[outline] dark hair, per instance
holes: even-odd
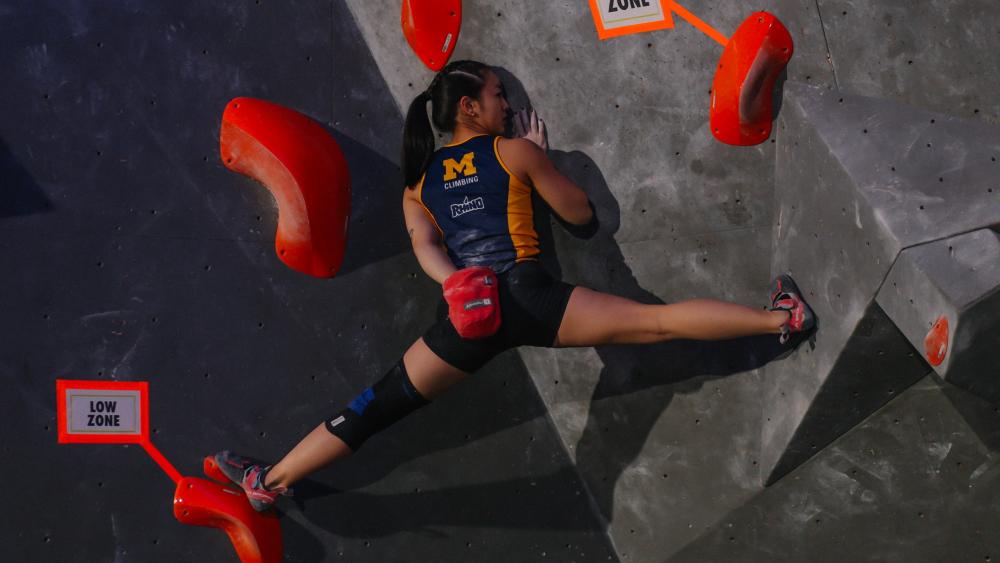
[[[458,104],[462,97],[467,96],[478,99],[485,82],[485,72],[491,67],[477,61],[463,60],[453,62],[445,66],[435,77],[428,88],[414,99],[408,110],[405,121],[402,158],[404,175],[404,186],[411,187],[415,186],[425,172],[435,148],[434,133],[427,115],[426,102],[432,101],[432,123],[441,131],[452,131],[455,126]]]

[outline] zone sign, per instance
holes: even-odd
[[[57,380],[57,403],[60,443],[141,443],[148,434],[148,384],[144,382],[89,381],[84,380]]]
[[[602,39],[640,32],[672,28],[673,22],[670,7],[673,0],[590,0],[591,8],[599,38]]]

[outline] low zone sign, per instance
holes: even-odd
[[[142,443],[148,440],[148,382],[93,381],[87,380],[57,380],[58,443]]]

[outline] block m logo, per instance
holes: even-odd
[[[447,181],[456,180],[458,172],[462,172],[463,176],[467,177],[477,173],[477,171],[473,163],[474,153],[470,152],[465,154],[459,163],[454,159],[445,159],[443,164],[445,172],[443,180]]]

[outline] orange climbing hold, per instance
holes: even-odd
[[[224,472],[219,468],[213,456],[206,456],[203,460],[203,473],[209,478],[224,484],[230,484],[231,482]]]
[[[335,276],[340,268],[345,251],[350,205],[350,178],[346,160],[338,144],[323,126],[303,114],[267,101],[250,98],[236,98],[227,105],[222,118],[220,141],[221,158],[227,168],[258,180],[271,192],[277,202],[279,214],[275,245],[279,259],[294,270],[316,277],[326,278]]]
[[[283,544],[280,525],[277,515],[273,511],[257,512],[252,508],[242,490],[232,484],[223,484],[195,477],[183,477],[177,485],[174,500],[174,516],[183,524],[220,528],[227,533],[242,563],[281,563],[283,556]],[[204,460],[205,473],[210,477],[228,482],[210,457]]]
[[[783,24],[774,16],[766,12],[757,12],[743,22],[727,43],[717,68],[713,83],[710,116],[711,128],[714,136],[721,142],[732,145],[749,146],[764,142],[771,135],[773,112],[773,93],[775,82],[788,63],[794,50],[792,38]]]
[[[947,316],[942,315],[935,323],[924,339],[925,353],[925,357],[932,366],[936,367],[942,364],[947,355],[949,336],[949,324]]]
[[[437,72],[446,65],[455,48],[461,27],[462,13],[462,0],[403,0],[402,7],[401,24],[405,38],[414,52],[428,68]]]

